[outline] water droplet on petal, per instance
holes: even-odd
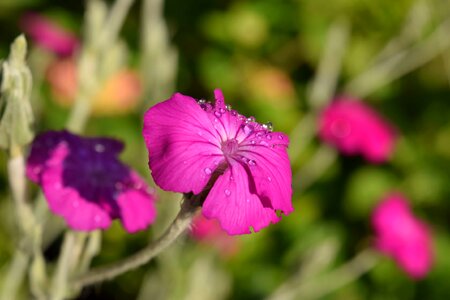
[[[199,99],[198,102],[200,104],[205,104],[206,102],[206,100],[204,99]]]
[[[248,164],[251,166],[255,166],[256,165],[256,161],[251,159],[248,161]]]
[[[266,137],[268,140],[271,140],[272,138],[271,134],[267,134]]]
[[[205,168],[204,170],[205,174],[210,175],[212,172],[213,171],[209,168]]]
[[[224,108],[220,108],[219,111],[222,115],[223,114],[226,112],[226,109]]]
[[[253,146],[254,144],[255,146],[256,142],[255,140],[251,140],[250,142]]]
[[[232,108],[231,105],[228,104],[225,106],[226,110],[231,111]]]
[[[268,147],[269,145],[266,141],[262,140],[260,141],[260,145],[262,145]]]
[[[248,118],[247,117],[247,122],[255,122],[255,118],[252,116]]]
[[[270,183],[272,180],[273,179],[269,176],[268,175],[267,179]]]
[[[224,192],[226,196],[230,196],[231,195],[231,191],[227,189],[225,189]]]
[[[214,114],[214,115],[219,118],[223,115],[218,111],[215,111]],[[214,120],[217,122],[217,119]]]
[[[246,124],[245,126],[244,124],[243,130],[246,135],[248,135],[253,132],[254,128],[254,126],[250,124]]]
[[[94,148],[96,152],[101,153],[105,151],[105,146],[101,144],[95,144]]]
[[[278,139],[283,140],[283,136],[280,134],[279,136],[278,134]]]
[[[271,131],[273,130],[273,126],[271,122],[267,122],[261,126],[266,130]]]
[[[232,117],[233,116],[237,116],[237,111],[233,110],[231,110]]]

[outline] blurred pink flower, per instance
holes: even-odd
[[[141,99],[142,89],[141,81],[136,72],[128,69],[123,69],[114,73],[103,82],[93,96],[91,109],[93,114],[97,116],[103,116],[122,115],[128,113],[137,107]],[[50,85],[52,95],[56,102],[63,106],[71,106],[75,100],[76,95],[78,88],[78,84],[76,66],[75,60],[71,58],[57,60],[50,65],[47,71],[46,77]]]
[[[239,241],[233,236],[228,235],[220,226],[219,222],[214,219],[210,220],[205,218],[204,216],[200,214],[194,220],[192,226],[191,232],[191,236],[198,241],[208,245],[212,245],[225,257],[230,257],[237,253],[238,247],[239,249],[238,243]]]
[[[213,105],[202,100],[197,101],[193,98],[177,93],[169,99],[150,108],[145,115],[143,133],[149,153],[149,164],[154,180],[162,189],[177,192],[198,194],[204,190],[210,190],[203,205],[203,215],[209,219],[214,218],[220,221],[221,227],[231,235],[251,233],[250,226],[255,232],[280,220],[276,213],[277,209],[288,215],[293,209],[291,199],[292,193],[290,164],[286,149],[289,143],[288,137],[280,132],[271,132],[269,126],[259,124],[252,118],[247,118],[226,106],[221,90],[215,90],[216,103]]]
[[[414,216],[410,208],[407,200],[400,194],[392,194],[388,196],[377,206],[372,215],[372,225],[376,234],[376,247],[382,252],[390,256],[412,277],[418,279],[426,276],[431,267],[433,259],[431,235],[426,225]]]
[[[79,45],[79,42],[76,36],[72,33],[64,29],[54,22],[44,16],[34,13],[28,13],[21,17],[20,23],[22,30],[38,45],[60,56],[68,56],[72,55]]]
[[[362,154],[369,162],[378,163],[387,160],[393,151],[395,139],[394,131],[388,123],[375,111],[364,103],[350,98],[341,96],[334,100],[322,113],[319,120],[319,136],[326,142],[335,146],[345,154],[351,155],[358,154]]]
[[[112,219],[119,218],[126,230],[130,233],[145,229],[156,218],[155,201],[155,194],[138,174],[119,161],[117,157],[123,148],[123,144],[117,140],[106,138],[85,138],[74,135],[66,131],[49,131],[38,136],[33,142],[27,164],[27,177],[41,186],[51,211],[64,218],[70,228],[77,230],[88,231],[99,229],[104,229],[110,226]]]

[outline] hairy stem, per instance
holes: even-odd
[[[108,265],[96,268],[81,276],[75,279],[74,286],[78,288],[111,279],[124,273],[147,263],[173,243],[189,226],[195,214],[199,208],[191,199],[184,200],[181,209],[176,218],[163,235],[143,249],[131,256],[121,261]]]
[[[16,297],[17,291],[21,284],[26,274],[26,271],[30,257],[27,253],[25,253],[19,249],[17,249],[14,254],[12,261],[7,271],[4,282],[0,290],[0,300],[6,300],[15,299]]]

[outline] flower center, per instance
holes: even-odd
[[[226,157],[230,157],[232,156],[237,152],[238,148],[238,143],[236,139],[230,139],[225,141],[221,144],[221,148],[223,152]]]

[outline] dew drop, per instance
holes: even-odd
[[[205,174],[210,175],[212,172],[213,171],[209,168],[205,168],[204,170]]]
[[[101,144],[95,144],[94,148],[96,152],[101,153],[105,151],[105,146]]]
[[[253,146],[254,144],[255,146],[256,142],[255,140],[251,140],[250,142]]]
[[[268,175],[267,179],[270,183],[272,180],[273,179],[269,176]]]
[[[231,195],[231,191],[227,189],[225,189],[224,192],[226,196],[230,196]]]
[[[251,159],[248,161],[248,164],[251,166],[255,166],[256,165],[256,161]]]
[[[262,145],[268,147],[269,145],[266,141],[262,140],[260,141],[260,145]]]
[[[271,131],[273,130],[273,126],[271,122],[267,122],[261,126],[266,130]]]
[[[252,116],[248,118],[247,117],[247,122],[255,122],[255,118]]]
[[[205,104],[206,102],[206,100],[204,99],[199,99],[198,102],[200,104]]]
[[[232,108],[231,105],[228,104],[225,106],[226,110],[231,111]]]
[[[233,110],[231,110],[232,117],[233,116],[237,116],[237,111]]]
[[[219,118],[222,116],[221,112],[217,111],[216,112],[215,110],[214,115]],[[217,119],[214,120],[217,122]]]
[[[268,140],[271,140],[272,138],[271,134],[267,134],[266,137]]]
[[[278,139],[283,140],[283,136],[280,134],[279,136],[278,134]]]
[[[246,124],[245,126],[244,124],[243,130],[246,135],[248,135],[253,132],[254,128],[254,126],[250,124]]]
[[[219,111],[222,115],[223,114],[226,112],[226,109],[224,108],[220,108]]]

